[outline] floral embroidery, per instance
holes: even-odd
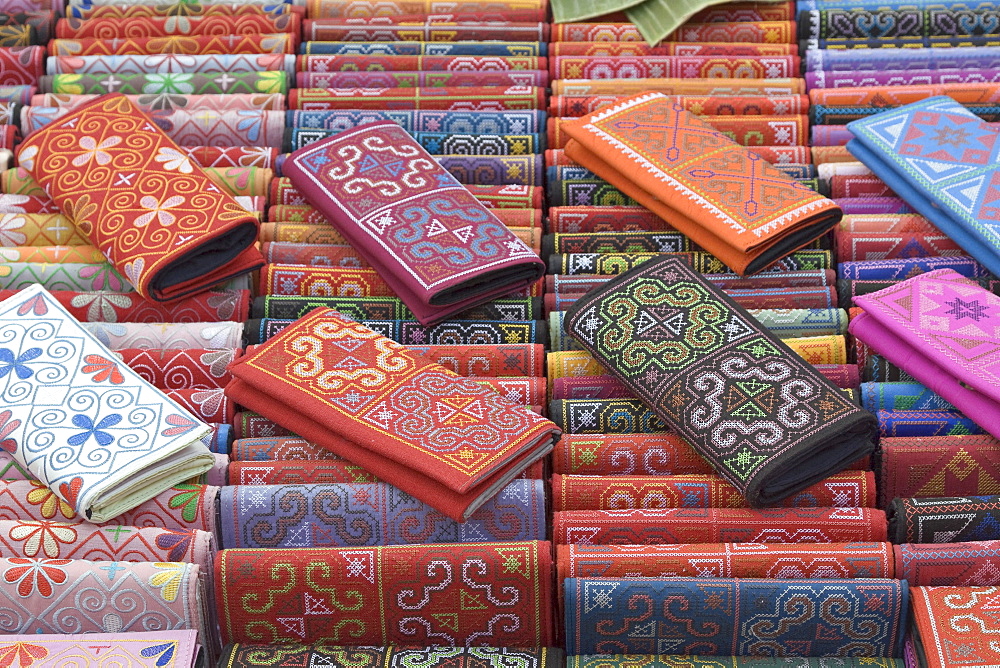
[[[103,140],[98,144],[93,136],[85,135],[79,139],[79,146],[86,151],[73,159],[72,165],[79,167],[94,159],[98,165],[102,166],[111,162],[111,155],[105,149],[111,148],[117,145],[124,140],[121,136],[113,135]]]
[[[25,364],[38,357],[42,354],[42,348],[30,348],[19,355],[15,357],[14,352],[6,348],[0,348],[0,378],[4,378],[12,371],[22,380],[30,378],[33,374],[32,370]]]
[[[167,666],[171,664],[177,646],[177,642],[169,642],[150,646],[145,648],[140,651],[140,655],[145,658],[151,658],[160,655],[155,663],[156,667]]]
[[[40,660],[46,658],[50,652],[44,646],[32,644],[27,642],[19,641],[5,646],[0,646],[0,668],[7,668],[16,664],[21,668],[27,668],[34,665],[35,660]]]
[[[4,581],[10,584],[17,583],[17,592],[21,597],[26,598],[34,594],[36,590],[39,595],[45,598],[50,597],[54,590],[53,586],[65,583],[67,579],[67,573],[61,567],[71,563],[70,559],[50,559],[38,560],[23,558],[9,558],[7,562],[15,565],[6,570],[3,576]]]
[[[70,436],[68,440],[69,445],[80,446],[87,442],[92,435],[100,446],[107,446],[114,442],[114,437],[103,430],[117,425],[122,419],[122,415],[113,413],[108,415],[95,424],[91,418],[84,414],[76,414],[72,419],[72,424],[86,431]]]
[[[40,506],[39,511],[43,518],[48,519],[55,517],[57,511],[67,519],[72,519],[76,517],[75,510],[68,504],[60,498],[50,489],[41,483],[36,481],[30,481],[30,484],[35,487],[27,495],[26,499],[29,504]]]
[[[206,489],[203,485],[180,484],[172,488],[181,492],[172,496],[168,502],[168,507],[173,509],[182,508],[182,518],[188,522],[193,522],[197,517],[201,505],[201,501]]]
[[[34,165],[34,160],[38,153],[38,146],[30,146],[19,152],[18,157],[18,164],[25,169],[30,171]]]
[[[168,602],[174,602],[179,594],[180,588],[186,568],[186,563],[153,563],[154,567],[163,570],[152,575],[149,581],[150,585],[161,589],[161,595],[164,600]]]
[[[87,355],[85,358],[86,365],[81,368],[82,373],[94,373],[92,381],[96,383],[103,382],[108,379],[113,384],[122,384],[124,380],[117,363],[102,356],[98,355]]]
[[[72,296],[71,305],[76,308],[87,306],[87,320],[94,322],[116,322],[118,318],[114,307],[127,308],[132,304],[132,299],[126,294],[103,292],[95,293],[82,293]]]
[[[41,520],[23,520],[10,529],[9,538],[18,541],[24,541],[24,553],[29,557],[36,557],[41,550],[46,558],[55,558],[59,556],[60,544],[71,544],[76,540],[77,532],[74,526]]]
[[[11,410],[5,410],[0,413],[0,443],[0,447],[10,453],[14,453],[17,448],[17,442],[13,439],[7,437],[21,425],[21,420],[17,419],[11,420],[12,414]]]
[[[146,82],[143,87],[143,93],[168,93],[188,95],[194,93],[194,87],[191,82],[194,76],[189,73],[168,73],[166,74],[147,74],[145,78]]]
[[[160,147],[158,154],[153,158],[158,162],[162,162],[164,169],[172,171],[177,171],[181,173],[188,174],[193,171],[193,164],[188,155],[178,150],[171,147]]]
[[[105,289],[116,292],[120,292],[125,288],[125,283],[110,265],[104,264],[98,265],[88,265],[83,267],[80,271],[79,276],[83,279],[90,279],[93,290],[103,290]]]
[[[150,211],[136,218],[135,225],[139,227],[146,226],[155,219],[163,226],[168,226],[172,224],[176,221],[176,217],[166,210],[180,205],[184,203],[184,198],[178,195],[174,195],[161,202],[154,197],[150,196],[145,196],[140,199],[140,205]]]
[[[27,239],[27,235],[22,232],[15,231],[24,227],[26,220],[23,216],[17,215],[11,215],[9,216],[0,216],[0,246],[21,246],[26,245]]]
[[[179,562],[183,561],[185,556],[188,552],[194,537],[194,531],[171,531],[171,532],[158,535],[155,540],[156,546],[161,549],[168,550],[167,559],[172,562]]]

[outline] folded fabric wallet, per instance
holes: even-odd
[[[1000,274],[1000,133],[950,97],[937,96],[880,113],[846,125],[855,138],[847,143],[848,150],[868,167],[910,206],[995,274]]]
[[[550,452],[560,431],[552,422],[503,398],[498,393],[410,352],[407,348],[329,309],[320,307],[229,365],[234,378],[225,393],[242,405],[349,460],[460,522],[533,462]]]
[[[234,197],[216,186],[205,172],[123,94],[108,94],[82,106],[29,135],[20,146],[18,159],[61,209],[144,298],[164,302],[206,290],[219,283],[263,266],[263,257],[255,247],[259,226],[257,218],[238,204]]]
[[[675,227],[739,274],[753,274],[826,233],[840,221],[841,211],[835,203],[778,171],[771,164],[716,130],[670,98],[658,93],[644,93],[621,101],[562,126],[571,139],[565,150],[567,156],[597,174]]]
[[[864,310],[850,322],[849,331],[879,354],[949,402],[994,436],[1000,437],[1000,298],[971,280],[950,269],[941,269],[918,275],[885,289],[855,298],[855,303]]]
[[[75,320],[43,287],[35,285],[0,303],[0,447],[73,509],[93,522],[107,522],[171,487],[211,469],[215,458],[200,441],[211,429],[119,361],[117,357]]]
[[[470,307],[526,287],[543,275],[546,267],[540,258],[399,126],[389,120],[363,125],[293,152],[282,169],[313,207],[322,212],[349,242],[379,272],[422,324],[434,324]]]
[[[665,257],[641,265],[590,291],[569,309],[564,322],[565,330],[668,425],[692,444],[755,507],[773,504],[843,469],[874,450],[875,418],[855,403],[721,291],[677,258]]]

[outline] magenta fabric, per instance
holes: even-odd
[[[882,290],[854,298],[864,312],[852,320],[849,330],[855,337],[951,403],[991,434],[1000,437],[1000,298],[949,268],[922,274]]]

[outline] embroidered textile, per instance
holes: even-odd
[[[658,545],[597,545],[573,544],[556,546],[558,580],[569,578],[695,577],[796,579],[817,578],[894,578],[894,557],[891,544],[883,542],[857,542],[853,543],[813,544],[721,543]]]
[[[951,270],[943,269],[922,274],[874,293],[857,297],[855,301],[865,312],[851,321],[850,330],[856,337],[962,411],[990,433],[1000,436],[1000,422],[995,418],[1000,397],[995,369],[1000,370],[996,329],[1000,319],[1000,298]]]
[[[549,452],[557,430],[552,423],[510,403],[491,390],[455,376],[442,367],[418,358],[401,346],[362,325],[345,320],[330,310],[318,309],[230,366],[235,379],[227,389],[227,395],[246,407],[294,426],[297,434],[325,446],[455,519],[463,519],[530,463]],[[318,357],[304,366],[301,355],[310,350]],[[425,406],[416,413],[413,406]]]
[[[592,292],[573,306],[566,317],[566,329],[622,380],[717,468],[755,507],[775,502],[844,468],[872,450],[873,419],[844,398],[842,393],[709,283],[675,259],[668,258],[647,263]],[[743,371],[750,367],[766,369],[749,381]],[[793,400],[785,387],[800,387]],[[771,436],[746,437],[763,429]]]
[[[1000,664],[1000,651],[990,639],[998,629],[994,609],[1000,595],[1000,587],[991,586],[957,587],[922,587],[912,587],[914,637],[916,653],[922,666],[929,668],[989,668]]]
[[[829,580],[706,579],[698,578],[628,579],[571,578],[564,581],[566,616],[566,650],[574,654],[617,653],[656,653],[730,655],[896,656],[901,653],[908,601],[907,582],[883,579]],[[787,615],[794,608],[795,617]]]
[[[262,265],[260,254],[253,247],[259,222],[216,186],[178,150],[176,146],[121,94],[82,107],[25,139],[19,151],[19,163],[30,170],[35,179],[114,264],[142,296],[164,302],[201,291]]]
[[[957,497],[922,498],[895,498],[888,507],[889,539],[895,543],[949,543],[1000,539],[1000,496],[961,496]]]
[[[153,497],[169,487],[207,470],[213,462],[210,453],[200,442],[210,428],[116,360],[112,353],[86,332],[43,287],[28,288],[0,304],[6,348],[0,348],[0,364],[5,364],[2,420],[3,448],[79,513],[96,522],[107,521]]]
[[[544,540],[546,532],[544,485],[541,480],[513,480],[461,523],[448,518],[393,486],[379,482],[311,485],[231,485],[222,488],[219,500],[223,548],[293,548],[371,546],[425,543],[464,543],[471,542]]]
[[[98,668],[118,668],[123,665],[137,668],[195,668],[199,650],[197,630],[182,630],[132,631],[125,633],[113,628],[110,633],[46,634],[5,635],[0,643],[0,660],[34,668],[55,668],[74,665]]]
[[[883,511],[865,508],[817,508],[745,509],[690,509],[685,508],[612,511],[562,511],[553,513],[553,542],[567,544],[578,543],[599,545],[612,544],[737,543],[792,543],[869,542],[886,540],[886,517]]]
[[[817,658],[795,657],[772,658],[758,657],[716,657],[696,655],[688,656],[653,655],[578,655],[567,657],[567,668],[869,668],[911,668],[900,659],[867,657],[863,658]]]
[[[544,265],[525,244],[516,238],[445,171],[400,128],[390,121],[339,134],[316,146],[296,152],[284,168],[297,188],[301,189],[313,206],[324,212],[347,239],[355,245],[390,284],[423,324],[432,324],[474,305],[531,284],[544,272]]]
[[[220,668],[250,668],[258,666],[292,665],[303,666],[349,666],[353,668],[382,668],[388,666],[419,666],[423,668],[444,668],[450,666],[465,668],[565,668],[562,649],[556,648],[519,649],[514,648],[460,647],[409,648],[388,646],[384,647],[342,647],[320,643],[311,645],[258,645],[238,643],[227,647],[219,664]]]
[[[978,495],[1000,495],[1000,442],[988,435],[965,435],[963,436],[887,438],[880,440],[880,504],[883,508],[896,497],[932,497]]]
[[[1000,584],[1000,541],[981,541],[943,544],[904,544],[895,546],[896,577],[907,580],[911,586],[960,586]]]
[[[542,542],[510,542],[437,545],[271,550],[223,550],[216,559],[216,596],[223,642],[308,643],[320,641],[339,644],[380,645],[391,643],[410,645],[537,647],[553,644],[550,544]]]

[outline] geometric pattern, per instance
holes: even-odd
[[[1000,272],[1000,167],[1000,133],[951,98],[942,96],[930,98],[851,123],[848,127],[856,138],[848,145],[851,151],[919,212],[995,273]]]
[[[1000,664],[1000,648],[995,639],[1000,630],[997,613],[1000,608],[1000,587],[986,586],[953,587],[948,586],[912,587],[913,607],[913,621],[916,631],[914,638],[922,645],[920,655],[927,658],[921,663],[929,668],[949,668],[955,666],[966,668],[994,668]]]
[[[840,470],[872,449],[873,417],[846,399],[834,386],[698,274],[676,259],[665,257],[641,265],[594,290],[575,303],[566,316],[565,329],[665,422],[693,445],[754,506],[774,502]],[[816,452],[803,462],[803,453]],[[819,443],[826,449],[816,453]]]
[[[198,634],[195,630],[171,631],[162,629],[154,632],[133,631],[126,634],[120,631],[112,633],[6,635],[0,645],[0,661],[10,666],[12,661],[19,661],[16,665],[37,668],[56,668],[62,666],[89,666],[93,668],[120,668],[127,665],[136,668],[184,668],[194,665],[199,651]]]

